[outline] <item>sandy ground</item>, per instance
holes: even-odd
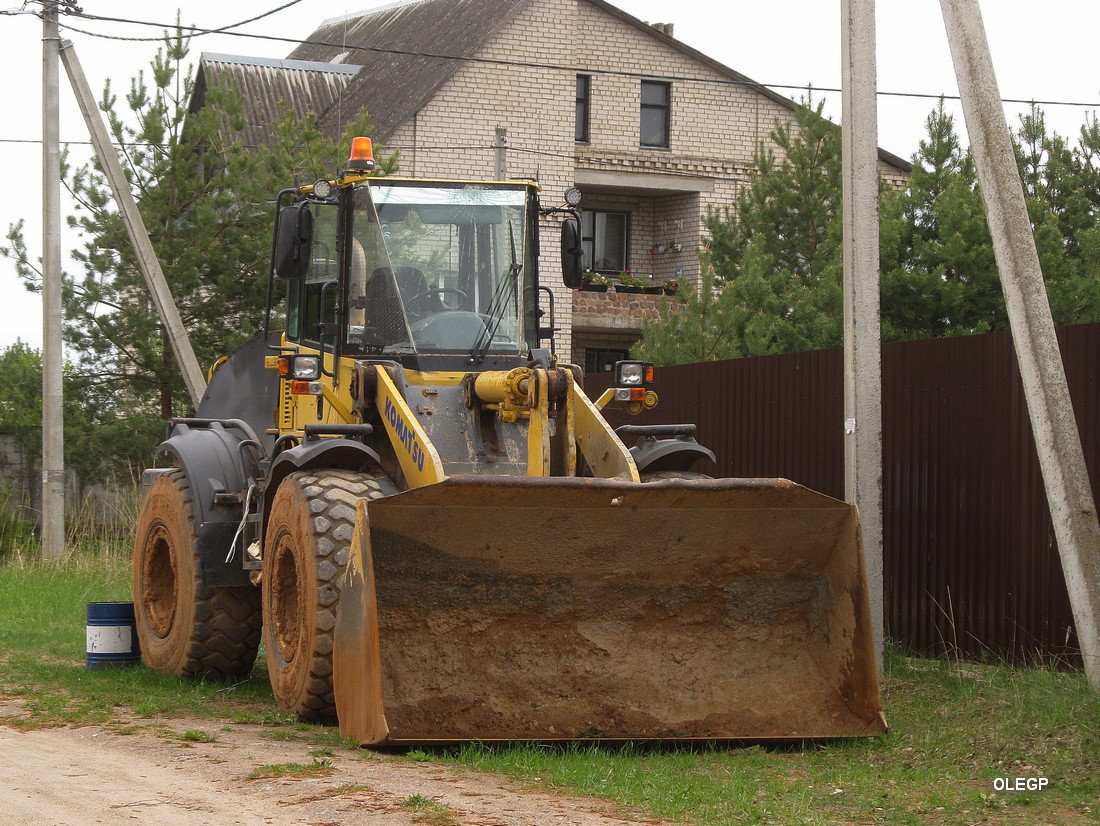
[[[272,739],[272,729],[191,719],[140,719],[127,729],[91,727],[40,729],[26,732],[0,724],[0,821],[23,826],[81,826],[138,822],[146,826],[257,826],[295,824],[306,826],[342,826],[432,823],[462,826],[621,826],[662,823],[597,800],[532,791],[493,775],[404,760],[366,750],[332,749],[332,772],[325,777],[248,779],[261,766],[314,763],[315,743]],[[446,806],[447,818],[433,820],[402,805],[415,795]],[[214,742],[184,741],[183,732],[206,732]],[[0,707],[0,722],[14,710]]]

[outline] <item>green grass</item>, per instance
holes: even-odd
[[[435,826],[450,826],[457,823],[452,809],[446,804],[418,794],[404,799],[400,804],[401,809],[414,813],[414,821],[421,823],[433,824]]]
[[[1080,673],[912,660],[889,651],[882,695],[891,731],[871,739],[777,745],[713,744],[692,747],[577,743],[564,746],[471,744],[447,749],[419,748],[401,758],[500,772],[537,787],[595,795],[641,813],[696,824],[1011,824],[1100,822],[1100,699],[1089,691]],[[133,731],[132,715],[190,717],[228,724],[265,724],[269,736],[311,743],[313,763],[263,768],[283,775],[324,771],[334,749],[353,747],[334,728],[306,725],[276,708],[261,663],[249,679],[233,684],[181,681],[139,667],[87,670],[84,664],[86,602],[129,599],[129,548],[120,543],[72,553],[62,562],[41,562],[25,551],[0,557],[0,695],[21,698],[26,711],[13,723],[27,727],[96,723]],[[1050,787],[1034,792],[995,791],[995,778],[1049,777]],[[413,810],[421,822],[448,823],[449,812],[429,809],[427,797]],[[217,737],[182,727],[178,739],[210,742]]]
[[[294,716],[276,711],[266,674],[257,668],[249,679],[236,683],[200,682],[176,679],[141,667],[117,667],[89,670],[85,667],[87,602],[131,600],[129,548],[121,539],[116,545],[102,544],[92,550],[71,551],[62,561],[43,561],[25,551],[0,557],[0,694],[24,699],[26,712],[17,722],[26,727],[65,724],[109,723],[121,707],[142,716],[185,715],[208,718],[225,716],[238,723],[259,722],[274,725],[297,724]]]
[[[296,763],[270,764],[257,767],[245,777],[250,780],[276,778],[313,778],[331,775],[335,770],[330,760],[315,758],[311,763],[307,764]]]

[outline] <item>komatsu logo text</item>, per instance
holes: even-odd
[[[390,399],[386,397],[384,412],[385,417],[391,426],[398,440],[402,444],[419,471],[423,471],[425,460],[425,450],[417,440],[414,432],[401,416],[398,410],[392,403]]]

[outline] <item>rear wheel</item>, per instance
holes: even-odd
[[[333,635],[339,596],[355,523],[356,502],[361,498],[375,499],[384,495],[378,481],[370,475],[350,471],[328,469],[292,473],[281,483],[272,502],[264,546],[263,597],[264,638],[269,676],[278,705],[306,719],[335,719],[336,713],[332,679]]]
[[[145,495],[138,521],[133,567],[133,581],[136,627],[142,658],[149,668],[176,676],[230,678],[247,675],[252,669],[258,650],[261,622],[259,590],[251,586],[212,588],[203,583],[201,561],[197,548],[190,484],[182,470],[174,470],[157,477]]]

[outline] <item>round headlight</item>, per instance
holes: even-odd
[[[581,191],[575,187],[570,187],[565,192],[565,200],[567,205],[571,207],[577,207],[581,203],[582,195]]]
[[[296,355],[292,361],[291,376],[294,380],[309,381],[315,381],[320,377],[321,371],[320,357],[308,355]]]
[[[320,179],[313,184],[313,195],[322,199],[327,199],[331,194],[332,190],[332,186],[330,182],[324,179]]]

